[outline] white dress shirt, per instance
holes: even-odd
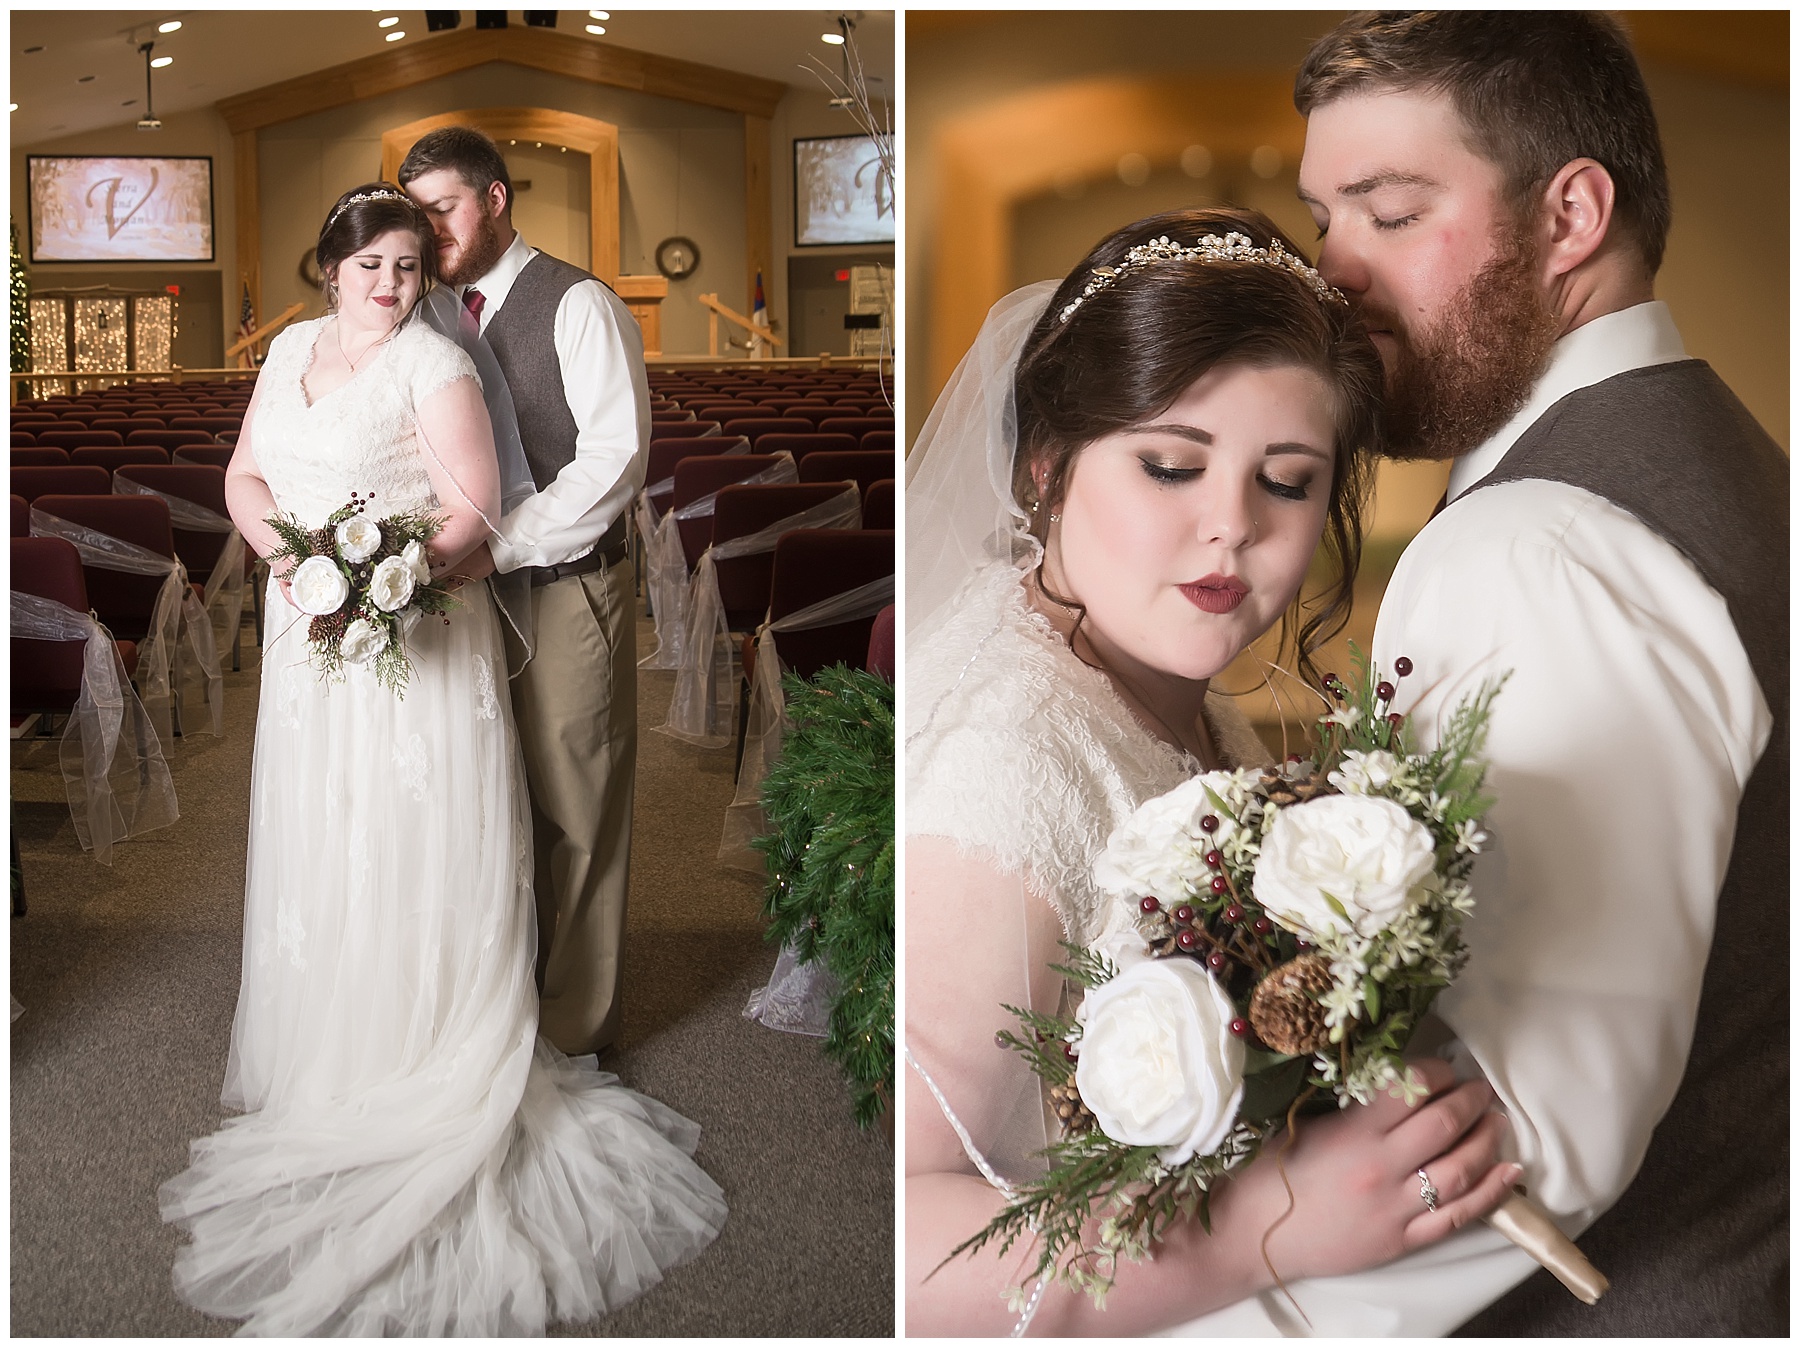
[[[1554,401],[1627,370],[1686,358],[1665,305],[1653,302],[1595,319],[1560,340],[1526,407],[1498,434],[1452,467],[1448,504],[1406,548],[1383,599],[1372,654],[1389,677],[1399,655],[1414,662],[1395,699],[1430,749],[1446,716],[1487,678],[1512,671],[1495,705],[1487,746],[1490,844],[1472,874],[1477,908],[1465,928],[1472,958],[1436,1009],[1459,1037],[1462,1075],[1486,1074],[1511,1120],[1509,1152],[1524,1164],[1527,1190],[1574,1236],[1614,1205],[1634,1176],[1684,1071],[1741,793],[1771,733],[1771,716],[1723,599],[1673,546],[1619,507],[1571,485],[1533,479],[1470,490]],[[1293,1284],[1316,1334],[1443,1335],[1525,1278],[1536,1265],[1482,1224],[1367,1274]],[[1186,1328],[1187,1333],[1307,1333],[1276,1293],[1248,1300]]]
[[[553,481],[501,520],[499,533],[489,541],[496,568],[503,573],[524,566],[550,566],[583,558],[626,510],[643,484],[650,428],[648,387],[640,328],[625,303],[598,281],[581,281],[563,294],[556,313],[553,340],[562,374],[563,394],[577,427],[576,456]],[[479,322],[484,335],[524,266],[537,254],[518,234],[488,274],[461,291],[478,290],[485,299]],[[514,389],[515,404],[532,393]]]

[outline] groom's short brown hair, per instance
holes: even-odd
[[[397,177],[402,188],[424,174],[442,169],[453,169],[467,186],[478,195],[484,195],[492,183],[499,182],[506,191],[506,208],[510,212],[513,202],[513,188],[505,161],[496,143],[485,134],[473,128],[453,125],[428,132],[414,144],[398,170]]]
[[[1591,157],[1606,168],[1615,186],[1614,221],[1638,249],[1652,275],[1660,266],[1671,218],[1667,172],[1654,112],[1625,31],[1614,19],[1597,12],[1452,11],[1366,12],[1352,15],[1314,45],[1296,77],[1294,101],[1302,116],[1341,96],[1356,93],[1411,91],[1446,94],[1467,129],[1473,150],[1501,168],[1512,209],[1522,216],[1554,175],[1571,160]]]

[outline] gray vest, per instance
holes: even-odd
[[[521,271],[483,333],[493,350],[512,394],[523,447],[536,486],[541,492],[575,456],[578,427],[564,395],[563,377],[554,344],[555,315],[563,295],[580,281],[597,279],[586,271],[540,252]]]
[[[1725,601],[1774,719],[1773,734],[1739,805],[1733,851],[1721,892],[1691,1052],[1678,1091],[1628,1192],[1577,1242],[1613,1286],[1596,1307],[1586,1307],[1542,1271],[1456,1331],[1469,1336],[1785,1336],[1788,1332],[1788,631],[1788,462],[1779,448],[1704,361],[1686,361],[1627,372],[1560,400],[1535,423],[1477,488],[1527,478],[1574,484],[1622,507],[1681,551]]]

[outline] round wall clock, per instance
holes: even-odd
[[[700,256],[697,246],[692,240],[682,236],[671,236],[658,245],[655,256],[658,271],[670,280],[677,281],[687,278],[697,269]]]

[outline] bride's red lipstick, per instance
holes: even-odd
[[[372,297],[374,302],[384,307],[392,307],[398,303],[397,297],[391,296],[376,296]]]
[[[1214,573],[1178,587],[1195,606],[1209,613],[1230,613],[1238,607],[1249,592],[1249,587],[1237,578]]]

